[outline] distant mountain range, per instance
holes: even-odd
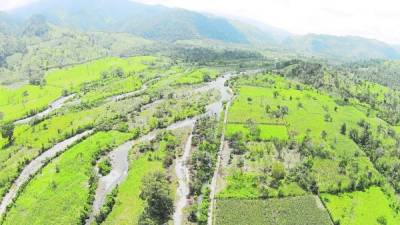
[[[10,16],[17,21],[24,21],[35,15],[42,15],[45,20],[56,25],[87,31],[101,31],[130,33],[146,39],[173,42],[181,40],[208,39],[244,46],[255,47],[259,50],[271,48],[282,49],[299,53],[312,55],[342,60],[352,60],[376,58],[385,59],[400,59],[400,48],[378,41],[364,38],[347,36],[343,37],[313,34],[302,36],[293,35],[287,32],[252,21],[234,21],[222,17],[212,16],[186,10],[166,7],[141,4],[127,0],[42,0],[10,12]],[[0,29],[4,27],[5,20],[0,14]]]

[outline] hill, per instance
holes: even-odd
[[[239,31],[225,19],[216,17],[206,16],[199,13],[191,12],[186,10],[169,8],[161,6],[152,6],[136,3],[131,1],[123,0],[112,1],[106,0],[97,1],[93,0],[74,1],[66,0],[59,1],[47,0],[43,0],[13,11],[12,14],[21,19],[25,19],[37,14],[41,14],[45,16],[49,22],[59,25],[77,28],[87,31],[129,32],[149,39],[175,41],[185,39],[193,39],[204,38],[236,43],[246,43],[247,41],[244,35]]]
[[[325,35],[310,34],[303,36],[293,36],[288,38],[282,42],[282,46],[286,47],[293,50],[329,58],[348,60],[367,59],[374,59],[378,58],[385,59],[400,59],[400,54],[398,50],[390,45],[376,40],[363,38],[354,36],[347,36],[341,37],[337,36]]]
[[[3,20],[8,22],[0,22],[0,26],[8,27],[5,30],[1,29],[0,36],[0,82],[3,84],[12,84],[18,81],[25,81],[29,80],[34,83],[40,82],[40,79],[47,70],[72,64],[79,63],[107,56],[124,56],[136,54],[138,50],[146,47],[151,41],[140,38],[131,34],[123,33],[89,32],[84,32],[74,29],[57,26],[47,22],[43,16],[38,15],[30,18],[22,22]]]
[[[241,19],[240,22],[221,17],[207,15],[196,12],[175,8],[170,8],[162,6],[147,5],[127,0],[118,0],[114,1],[106,0],[63,0],[59,1],[49,0],[41,0],[10,12],[12,16],[22,20],[26,20],[34,15],[41,14],[51,23],[60,26],[87,31],[98,31],[130,33],[148,39],[173,42],[180,40],[208,39],[237,44],[243,44],[260,49],[280,49],[292,51],[303,54],[329,58],[334,60],[349,61],[361,59],[400,59],[399,49],[382,42],[365,38],[348,36],[344,37],[311,34],[302,36],[297,36],[283,30],[271,27],[252,20]]]

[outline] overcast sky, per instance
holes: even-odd
[[[317,33],[337,35],[355,35],[382,40],[391,43],[400,44],[400,0],[135,0],[143,3],[156,4],[161,4],[169,6],[178,7],[204,12],[210,12],[215,14],[252,19],[277,27],[282,28],[296,34]],[[14,8],[36,0],[0,0],[0,9],[9,9]]]

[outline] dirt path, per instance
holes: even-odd
[[[61,97],[49,105],[49,107],[45,110],[32,116],[19,120],[15,121],[14,124],[16,125],[25,124],[30,122],[35,119],[39,119],[43,118],[51,113],[57,109],[61,108],[64,104],[66,102],[71,99],[75,96],[75,94],[71,94],[71,95]]]
[[[23,184],[27,182],[30,178],[30,176],[34,175],[44,165],[46,160],[51,159],[57,156],[57,154],[64,151],[70,146],[83,138],[88,136],[93,133],[93,130],[90,130],[76,135],[57,144],[30,162],[22,171],[14,182],[12,186],[2,200],[0,206],[0,217],[6,210],[7,206],[11,204]]]

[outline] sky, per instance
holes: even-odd
[[[237,18],[243,18],[255,20],[276,27],[283,29],[296,34],[303,34],[312,33],[338,35],[354,35],[381,40],[393,44],[400,44],[400,1],[396,0],[287,0],[135,0],[143,3],[152,4],[160,4],[173,7],[177,7],[192,10]],[[0,0],[0,9],[6,10],[21,6],[36,0]]]

